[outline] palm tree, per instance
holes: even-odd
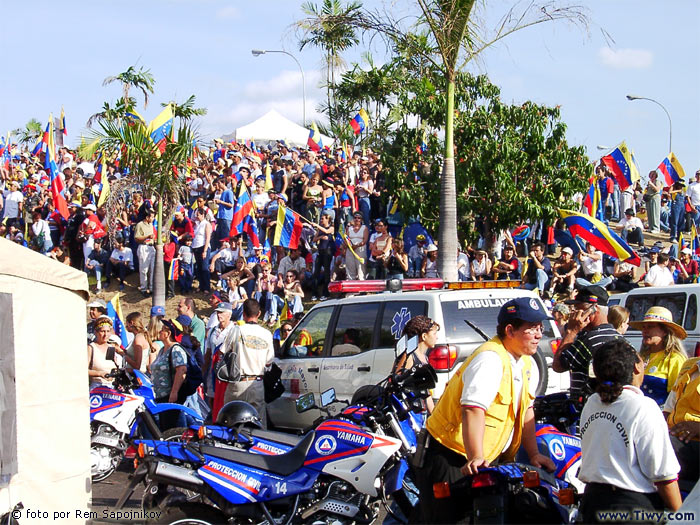
[[[184,121],[188,121],[197,116],[203,116],[207,114],[207,108],[195,108],[195,95],[191,95],[186,101],[179,105],[176,101],[172,101],[165,103],[161,103],[162,107],[172,106],[174,115],[176,118],[180,118]]]
[[[11,134],[15,136],[18,143],[24,145],[33,145],[42,134],[42,124],[36,119],[32,118],[26,123],[24,128],[15,129]]]
[[[149,94],[153,94],[154,91],[155,79],[149,70],[142,67],[137,70],[134,66],[130,66],[127,70],[114,76],[106,77],[103,82],[103,86],[116,82],[121,82],[123,91],[123,100],[129,100],[129,92],[131,88],[137,89],[141,91],[144,97],[144,109],[148,106]]]
[[[196,137],[189,123],[182,120],[173,140],[166,143],[165,150],[161,152],[151,138],[147,125],[141,121],[131,121],[130,125],[124,125],[123,119],[105,119],[99,121],[100,130],[93,130],[86,139],[87,145],[80,147],[80,154],[85,158],[91,158],[97,150],[108,152],[121,152],[121,166],[129,168],[129,174],[112,183],[111,190],[105,205],[110,234],[114,234],[116,221],[126,207],[127,203],[126,197],[137,190],[143,191],[144,195],[153,195],[157,200],[157,234],[153,305],[165,306],[165,279],[163,263],[163,234],[176,205],[180,202],[185,202],[186,192],[186,180],[181,174],[185,172],[187,161],[192,157]]]
[[[104,102],[103,105],[102,110],[90,116],[86,124],[89,129],[97,122],[111,120],[124,119],[127,112],[132,111],[136,104],[136,98],[130,97],[126,100],[122,97],[115,102],[114,106],[110,106],[109,102]]]
[[[294,24],[300,33],[299,48],[301,52],[307,45],[315,46],[324,52],[324,65],[326,73],[327,106],[330,125],[333,126],[337,124],[337,107],[332,93],[335,86],[335,76],[338,69],[344,66],[345,62],[341,55],[344,51],[359,43],[354,26],[349,23],[361,9],[361,3],[354,0],[345,5],[339,0],[323,0],[322,7],[307,1],[302,6],[302,10],[307,17]]]

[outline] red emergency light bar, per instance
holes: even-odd
[[[346,280],[344,281],[334,281],[328,284],[329,293],[352,293],[375,292],[383,292],[389,290],[386,280]],[[401,291],[416,291],[440,289],[444,288],[444,280],[437,278],[424,278],[420,279],[404,279],[401,283]]]

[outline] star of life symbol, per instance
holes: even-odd
[[[393,323],[391,329],[391,334],[398,340],[402,333],[406,324],[411,318],[411,313],[404,306],[401,310],[395,313],[392,319]]]

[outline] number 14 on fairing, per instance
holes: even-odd
[[[278,494],[287,494],[287,486],[286,482],[276,482],[275,485],[275,489]]]

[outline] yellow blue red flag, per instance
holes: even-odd
[[[623,190],[632,185],[641,178],[635,161],[633,152],[629,149],[624,141],[620,145],[615,148],[612,152],[601,159],[605,165],[609,168],[615,177],[621,190]]]

